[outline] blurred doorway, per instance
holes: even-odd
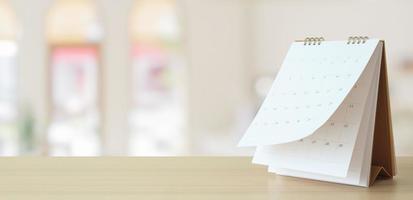
[[[181,27],[178,19],[177,4],[175,0],[140,0],[135,3],[131,16],[131,33],[133,41],[132,57],[133,61],[132,71],[133,89],[133,109],[130,120],[131,128],[130,151],[130,155],[149,155],[153,156],[162,155],[178,155],[186,152],[187,139],[185,133],[186,121],[185,108],[186,104],[185,99],[185,65],[182,52]]]
[[[101,138],[100,134],[101,118],[101,109],[100,102],[101,88],[100,44],[103,34],[102,28],[96,6],[96,2],[92,0],[57,0],[51,8],[47,21],[47,33],[50,49],[50,66],[49,70],[50,82],[50,106],[51,122],[48,134],[49,154],[53,156],[93,156],[100,155],[101,149]]]

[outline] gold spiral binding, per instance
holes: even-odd
[[[370,38],[367,36],[350,36],[349,38],[348,36],[347,44],[363,44]]]
[[[306,46],[309,45],[320,45],[324,40],[324,38],[322,37],[307,37],[303,40],[296,40],[296,42],[303,42],[305,46],[306,44]]]

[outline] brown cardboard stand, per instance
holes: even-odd
[[[375,123],[373,144],[371,169],[370,174],[370,186],[378,179],[383,179],[392,178],[396,173],[396,168],[393,136],[391,118],[391,114],[389,97],[388,80],[387,72],[386,55],[384,41],[380,41],[383,43],[383,47],[380,74],[379,80],[378,95],[376,113]]]

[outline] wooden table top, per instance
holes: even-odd
[[[109,199],[166,199],[170,200],[201,199],[209,200],[215,199],[319,199],[349,200],[362,199],[386,200],[391,199],[413,199],[413,157],[398,158],[398,175],[392,180],[379,181],[369,188],[356,187],[280,176],[268,173],[265,167],[251,164],[251,158],[247,157],[164,157],[160,158],[140,157],[63,158],[51,158],[20,157],[16,158],[0,158],[0,199],[71,199],[98,199],[102,200]]]

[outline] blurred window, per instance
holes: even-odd
[[[51,9],[47,20],[48,24],[47,31],[48,38],[50,45],[50,55],[51,111],[52,120],[50,125],[48,137],[49,145],[49,154],[55,156],[94,156],[100,154],[100,140],[99,129],[100,125],[99,82],[100,78],[99,47],[98,43],[102,36],[102,32],[94,1],[86,0],[58,0]]]
[[[18,146],[17,123],[18,114],[17,103],[17,70],[16,63],[17,45],[15,40],[16,34],[16,20],[12,10],[6,1],[0,0],[0,156],[12,156],[18,154]]]
[[[184,153],[186,149],[185,120],[185,73],[180,36],[181,28],[178,21],[176,0],[141,0],[136,2],[131,17],[131,29],[133,40],[133,48],[132,52],[133,62],[133,103],[134,107],[131,116],[131,127],[130,154],[135,155],[174,155]]]

